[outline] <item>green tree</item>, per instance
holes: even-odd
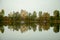
[[[1,10],[2,16],[4,16],[4,12],[5,14],[4,9]]]
[[[32,20],[36,20],[37,16],[37,15],[36,11],[34,11],[31,17]]]
[[[39,17],[42,16],[42,11],[39,11]]]
[[[0,13],[0,23],[2,23],[4,15],[4,10],[2,9]]]
[[[54,13],[53,11],[55,19],[58,20],[59,18],[59,11],[58,10],[54,10]]]

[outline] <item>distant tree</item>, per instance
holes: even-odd
[[[1,10],[2,16],[4,16],[4,12],[5,14],[4,9]]]
[[[37,18],[37,14],[36,11],[34,11],[31,17],[32,20],[35,20]]]
[[[60,10],[59,12],[59,21],[60,19]]]
[[[48,12],[44,12],[43,17],[50,17],[50,14]]]
[[[29,13],[29,18],[31,15],[31,13]]]
[[[42,16],[42,11],[39,11],[39,17]]]
[[[4,10],[2,9],[0,13],[0,23],[2,23],[4,15]]]
[[[33,17],[36,18],[37,16],[37,14],[35,10],[33,13]]]
[[[54,10],[54,13],[53,11],[55,19],[59,19],[59,11],[58,10]]]
[[[13,13],[11,11],[9,15],[8,13],[8,17],[13,17]]]
[[[43,22],[46,23],[46,22],[50,22],[50,16],[48,12],[45,12],[43,15]]]
[[[42,11],[39,11],[38,17],[39,16],[37,19],[39,22],[42,22]]]
[[[2,13],[4,13],[4,9],[2,9]]]

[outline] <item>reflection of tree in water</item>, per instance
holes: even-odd
[[[36,23],[33,22],[28,25],[30,29],[33,29],[31,30],[36,31],[36,27],[37,27]]]
[[[4,33],[3,21],[3,16],[0,16],[0,32],[3,33]],[[4,12],[3,9],[2,12]]]
[[[4,29],[3,25],[0,25],[0,32],[3,33],[4,33]]]
[[[33,30],[34,32],[38,29],[36,28],[38,27],[39,32],[40,31],[44,30],[48,31],[50,29],[50,25],[52,24],[48,23],[43,23],[45,24],[39,23],[32,22],[28,23],[24,23],[22,24],[18,22],[14,23],[8,25],[8,29],[13,30],[11,31],[16,31],[14,30],[19,31],[20,29],[21,33],[26,32],[29,30]],[[53,30],[55,33],[59,32],[59,26],[60,24],[56,23],[53,25],[51,26],[53,26]],[[0,26],[0,32],[3,33],[4,33],[4,31],[3,22]],[[38,25],[39,26],[37,26],[37,25]]]
[[[19,31],[20,27],[20,24],[17,22],[13,22],[15,23],[12,23],[9,25],[8,26],[9,29],[13,29],[13,32],[14,30]]]
[[[20,30],[22,33],[28,31],[28,28],[26,24],[24,24],[20,26]]]
[[[50,28],[50,24],[48,23],[44,24],[42,26],[43,31],[44,30],[48,30]]]
[[[54,24],[54,26],[53,30],[55,33],[59,32],[59,24],[57,23],[58,24]]]

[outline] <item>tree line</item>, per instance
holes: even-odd
[[[36,23],[37,24],[39,25],[38,29],[40,30],[38,31],[42,31],[42,29],[47,30],[51,27],[49,26],[53,27],[54,25],[54,27],[53,31],[57,33],[58,32],[59,32],[60,18],[60,14],[59,10],[54,10],[53,12],[53,16],[52,16],[47,12],[42,13],[42,11],[38,11],[40,12],[38,13],[35,11],[32,13],[30,13],[25,10],[21,10],[21,12],[14,12],[14,11],[9,13],[8,16],[4,16],[5,14],[5,12],[3,8],[0,12],[0,29],[3,34],[4,31],[4,29],[3,24],[5,26],[9,25],[8,26],[9,29],[18,30],[16,31],[21,30],[21,32],[24,32],[28,30],[29,28],[29,30],[32,29],[34,30],[32,31],[36,31],[36,25],[37,27]],[[38,16],[36,15],[38,14]],[[27,28],[27,26],[28,26],[28,27]]]
[[[10,22],[8,21],[13,22],[22,22],[20,21],[29,22],[41,22],[42,23],[51,22],[55,23],[54,22],[56,23],[57,20],[59,24],[60,22],[59,23],[60,19],[60,14],[59,10],[54,10],[53,12],[53,16],[52,16],[47,12],[42,13],[42,11],[38,11],[40,12],[38,13],[35,11],[32,13],[30,13],[25,10],[21,10],[21,12],[13,12],[15,11],[8,13],[8,16],[4,16],[5,12],[3,8],[0,13],[0,22],[4,21],[5,22]],[[38,14],[38,16],[36,15]]]

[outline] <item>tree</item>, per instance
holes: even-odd
[[[37,20],[40,22],[42,22],[42,11],[39,11],[39,16]]]
[[[4,13],[4,9],[2,9],[2,13]]]
[[[4,16],[4,12],[5,13],[3,8],[1,11],[2,16]]]
[[[59,17],[59,11],[58,10],[54,10],[54,13],[53,11],[55,19],[57,19],[58,21]]]
[[[39,17],[42,16],[42,11],[39,11]]]
[[[33,12],[33,17],[36,18],[37,16],[36,11]]]
[[[31,13],[29,13],[28,15],[29,21],[31,18]]]
[[[34,11],[31,17],[32,20],[35,20],[37,16],[36,11]]]
[[[50,22],[50,16],[48,12],[45,12],[43,15],[43,23]]]
[[[29,13],[29,18],[31,15],[31,13]]]

